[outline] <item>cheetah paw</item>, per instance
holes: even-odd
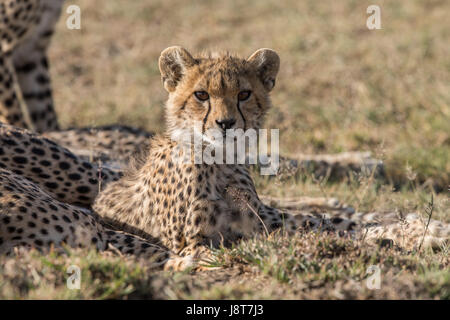
[[[184,271],[192,269],[196,267],[197,265],[195,259],[190,254],[189,256],[181,257],[178,256],[169,258],[165,264],[164,265],[164,270],[167,271]]]

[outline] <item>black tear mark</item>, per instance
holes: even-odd
[[[246,120],[241,110],[240,106],[240,102],[238,99],[237,104],[237,108],[243,120],[244,124],[244,132],[246,129]]]
[[[211,108],[211,104],[209,99],[208,102],[208,109],[204,119],[203,120],[202,133],[206,132],[205,131],[205,127],[207,119],[209,115]]]

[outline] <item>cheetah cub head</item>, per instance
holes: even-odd
[[[203,135],[212,129],[221,132],[225,137],[227,129],[257,129],[261,127],[264,116],[271,105],[269,94],[275,84],[275,79],[279,69],[280,61],[278,54],[270,49],[259,49],[248,58],[244,59],[232,55],[228,53],[203,55],[194,57],[186,50],[177,46],[164,49],[159,59],[159,66],[164,86],[169,93],[169,97],[166,108],[166,115],[169,135],[179,129],[193,129]]]

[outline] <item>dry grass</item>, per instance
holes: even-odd
[[[19,259],[0,257],[0,299],[227,299],[450,299],[450,276],[448,271],[449,261],[448,253],[433,253],[427,250],[419,254],[413,254],[396,249],[383,249],[327,235],[308,233],[289,238],[274,233],[268,238],[254,239],[239,243],[231,249],[220,249],[215,252],[216,257],[212,265],[221,269],[194,274],[156,272],[150,269],[148,263],[128,258],[82,250],[68,250],[66,255],[50,254],[43,256],[36,252],[22,252]],[[81,290],[69,290],[66,285],[69,265],[78,265],[81,270]],[[367,284],[369,266],[380,267],[380,289],[370,290]]]
[[[382,11],[382,30],[370,31],[366,29],[366,9],[373,1],[262,1],[176,1],[72,0],[82,8],[82,31],[65,29],[64,15],[58,26],[50,53],[56,108],[63,126],[88,126],[118,122],[156,131],[163,131],[163,105],[166,95],[161,85],[157,62],[158,54],[166,47],[177,44],[194,51],[218,48],[249,55],[259,47],[271,47],[280,53],[282,64],[273,99],[275,107],[269,114],[267,127],[280,129],[280,149],[285,156],[301,153],[327,153],[356,150],[369,150],[386,163],[388,182],[402,182],[403,187],[394,191],[391,184],[357,175],[345,183],[331,183],[300,174],[284,180],[255,177],[259,192],[277,196],[320,196],[335,197],[361,211],[418,212],[425,214],[433,187],[443,192],[434,195],[433,218],[450,222],[450,204],[447,189],[450,184],[450,54],[448,17],[450,2],[442,0],[424,1],[378,1]],[[269,298],[276,299],[309,298],[402,298],[450,298],[450,281],[448,247],[436,254],[425,249],[417,253],[381,249],[323,235],[303,234],[290,239],[277,236],[243,242],[230,249],[218,249],[216,265],[225,268],[201,274],[168,274],[150,271],[145,263],[103,254],[74,251],[65,256],[25,254],[19,259],[0,257],[0,298],[188,298],[211,299]],[[71,291],[65,287],[65,267],[78,263],[83,273],[82,291]],[[380,291],[365,288],[366,271],[371,264],[381,267],[382,282]]]

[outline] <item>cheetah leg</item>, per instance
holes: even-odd
[[[436,250],[439,250],[447,247],[450,241],[450,224],[431,219],[427,228],[427,221],[421,218],[416,214],[410,213],[404,219],[400,220],[385,222],[382,221],[375,225],[368,226],[365,230],[361,230],[361,237],[368,241],[373,242],[380,243],[381,240],[388,240],[400,247],[410,250],[416,250],[420,247],[430,247]]]
[[[409,214],[404,219],[400,220],[395,213],[389,214],[379,214],[375,213],[363,215],[359,213],[349,212],[339,215],[326,213],[317,213],[305,212],[303,207],[301,210],[291,210],[296,207],[292,204],[289,206],[289,213],[282,212],[267,206],[263,210],[264,214],[261,215],[268,225],[278,222],[273,217],[279,216],[279,219],[288,223],[283,222],[284,227],[289,231],[292,230],[294,225],[297,230],[304,230],[339,231],[339,234],[344,231],[343,235],[347,235],[355,238],[360,238],[370,242],[385,245],[391,245],[391,243],[408,250],[413,250],[417,249],[421,246],[426,247],[430,247],[436,250],[444,248],[448,245],[450,238],[450,224],[431,219],[427,229],[425,219],[421,219],[417,214]],[[295,223],[290,222],[294,217]]]
[[[31,32],[36,25],[42,8],[40,0],[31,0],[22,2],[15,0],[5,0],[0,3],[0,121],[20,127],[33,129],[32,125],[28,116],[26,104],[23,98],[13,61],[14,50]],[[15,20],[19,20],[21,26],[16,25]]]
[[[47,59],[45,53],[41,51],[35,51],[19,61],[15,61],[17,77],[20,88],[23,93],[23,99],[26,110],[34,131],[39,132],[43,132],[49,130],[58,130],[59,128],[56,113],[54,109],[51,89],[50,76],[48,69]]]
[[[285,198],[280,198],[265,196],[260,196],[261,200],[265,203],[273,207],[275,207],[290,210],[301,210],[311,212],[331,212],[335,214],[343,213],[346,214],[350,214],[355,212],[354,208],[342,203],[336,198],[314,197],[307,197]]]
[[[287,199],[283,198],[264,197],[263,195],[262,199],[264,203],[271,204],[269,205],[262,204],[263,212],[281,215],[280,218],[290,220],[289,216],[293,216],[297,229],[318,229],[330,231],[353,231],[357,224],[351,219],[355,211],[352,207],[340,203],[336,198],[314,197],[304,197]]]
[[[426,247],[430,247],[437,250],[447,247],[450,239],[450,224],[431,219],[427,229],[427,222],[416,214],[409,214],[403,219],[392,219],[396,214],[369,214],[360,221],[361,217],[350,214],[350,219],[345,218],[328,214],[318,214],[306,213],[301,211],[297,212],[291,210],[289,213],[278,211],[279,216],[282,221],[284,226],[288,231],[292,231],[294,225],[297,230],[310,230],[333,231],[344,231],[343,235],[364,239],[370,242],[385,245],[395,244],[400,247],[409,250],[416,250],[421,246]],[[266,206],[265,213],[277,210]],[[274,223],[273,214],[271,220],[265,219],[269,223]],[[271,217],[267,214],[261,216]],[[291,222],[293,218],[296,222]]]
[[[46,51],[49,46],[54,27],[60,15],[63,1],[59,1],[41,0],[42,7],[39,22],[30,32],[24,40],[14,49],[12,57],[18,80],[29,115],[35,131],[40,132],[59,129],[57,118],[53,105],[51,90],[50,76],[48,66],[48,60],[46,55]]]
[[[304,212],[303,211],[297,212],[290,210],[287,211],[274,208],[262,204],[259,209],[261,220],[263,221],[265,228],[269,233],[280,228],[290,234],[294,234],[300,231],[308,231],[312,230],[334,232],[351,232],[353,235],[353,230],[356,225],[352,220],[341,218],[331,216],[327,214],[319,214]]]
[[[215,269],[210,266],[211,262],[214,261],[214,257],[210,248],[197,242],[191,243],[180,251],[180,256],[185,257],[190,259],[193,263],[192,267],[197,271],[202,271]]]
[[[82,160],[68,150],[41,136],[28,131],[0,123],[0,166],[23,176],[32,181],[48,192],[53,198],[67,203],[88,206],[92,204],[99,191],[108,183],[119,179],[121,173]]]
[[[18,127],[29,128],[29,121],[26,121],[26,108],[23,107],[23,101],[16,75],[10,58],[6,53],[5,55],[0,52],[0,122],[7,123]]]
[[[302,230],[341,231],[350,231],[356,225],[351,220],[337,216],[334,211],[331,216],[328,212],[337,210],[343,216],[350,215],[355,212],[352,208],[340,205],[336,199],[316,198],[285,199],[266,197],[259,197],[256,192],[253,182],[246,172],[240,172],[244,175],[240,180],[247,181],[246,186],[241,186],[237,189],[233,187],[227,189],[227,193],[235,203],[239,203],[239,207],[246,208],[245,216],[252,215],[256,216],[260,221],[258,231],[268,233],[281,228],[289,234],[293,234]],[[281,207],[282,210],[273,207]]]
[[[106,230],[105,234],[109,245],[120,251],[121,253],[135,255],[150,261],[153,267],[158,268],[162,268],[169,271],[183,271],[194,267],[194,261],[190,255],[181,257],[171,252],[167,249],[157,244],[141,238],[137,236],[125,233],[125,232],[113,230]]]

